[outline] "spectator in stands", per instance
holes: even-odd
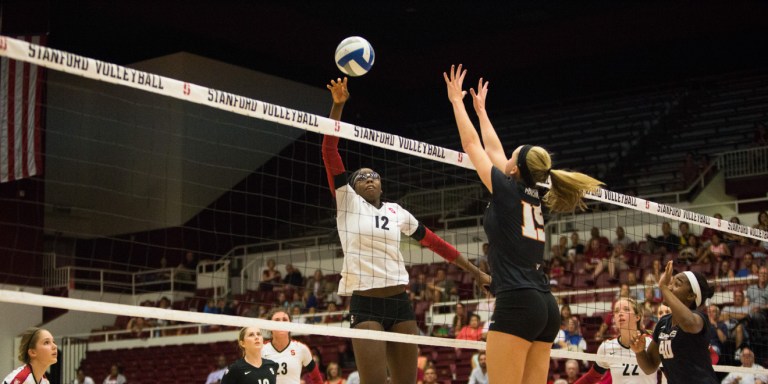
[[[741,373],[731,372],[720,382],[723,384],[768,384],[768,376],[763,372],[757,374],[749,373]],[[741,367],[764,369],[761,365],[754,363],[755,359],[755,355],[751,349],[747,347],[741,349],[740,355]]]
[[[469,321],[468,314],[465,307],[461,302],[457,302],[454,310],[454,314],[450,331],[450,335],[456,335]]]
[[[415,302],[425,300],[426,296],[427,283],[426,274],[420,271],[415,279],[412,280],[409,286],[409,296],[411,301],[415,303]]]
[[[472,314],[469,319],[469,324],[465,325],[456,333],[456,339],[465,340],[471,340],[480,341],[482,338],[482,334],[481,321],[480,316],[476,314]]]
[[[568,237],[564,235],[559,237],[558,245],[560,254],[554,255],[560,259],[561,259],[562,264],[565,265],[569,262],[573,262],[575,260],[570,260],[568,256],[569,245],[568,244]]]
[[[306,307],[306,303],[303,300],[300,293],[297,290],[292,292],[292,298],[290,303],[290,307],[298,306],[300,309],[304,309]]]
[[[746,244],[747,242],[745,237],[730,233],[731,232],[723,232],[723,241],[729,248],[732,255],[736,246],[742,244]],[[730,223],[737,224],[741,224],[740,220],[736,215],[729,220]]]
[[[757,283],[748,287],[747,292],[747,298],[749,301],[752,318],[761,317],[764,319],[763,311],[768,309],[768,268],[764,266],[759,268]]]
[[[621,226],[617,226],[615,231],[616,237],[612,242],[612,246],[615,247],[620,244],[624,247],[625,250],[630,248],[633,242],[632,240],[625,235],[625,229]]]
[[[104,379],[103,384],[126,384],[128,379],[121,373],[122,369],[118,364],[114,364],[110,366],[110,371],[107,377]]]
[[[302,308],[298,305],[293,305],[291,308],[291,322],[299,324],[303,324],[307,322],[307,318],[302,316]]]
[[[587,346],[586,342],[581,334],[579,319],[575,316],[572,316],[569,320],[567,328],[564,330],[560,330],[554,342],[553,348],[558,349],[563,349],[576,352],[583,352],[586,350]]]
[[[719,234],[722,232],[718,231],[717,231],[709,227],[705,227],[707,228],[704,228],[700,237],[700,243],[704,246],[708,246],[711,240],[712,235],[716,233]],[[715,213],[713,216],[715,219],[722,220],[723,216],[719,213]]]
[[[490,273],[490,268],[488,263],[488,259],[489,243],[482,243],[482,254],[478,256],[476,261],[478,269],[485,273]]]
[[[590,242],[594,239],[598,240],[601,248],[607,251],[610,247],[611,243],[607,237],[601,235],[600,231],[598,227],[592,227],[590,233],[591,239],[590,237]]]
[[[312,277],[308,278],[305,285],[305,291],[310,291],[314,297],[318,298],[323,298],[327,295],[326,286],[326,282],[320,269],[317,269]]]
[[[688,152],[685,157],[684,162],[680,170],[682,176],[683,182],[682,189],[687,189],[698,178],[699,174],[699,168],[695,160],[695,156],[693,152]]]
[[[723,346],[727,339],[728,330],[726,324],[720,319],[720,310],[716,305],[712,304],[707,307],[708,322],[710,339],[710,345],[719,356],[723,350]]]
[[[145,339],[150,335],[144,330],[148,327],[146,321],[143,317],[133,317],[127,322],[126,330],[130,332],[129,336],[137,338]]]
[[[644,281],[647,286],[650,282],[651,285],[656,285],[660,279],[661,273],[661,260],[657,258],[652,261],[651,269],[646,276]]]
[[[89,376],[86,376],[84,369],[81,367],[76,369],[76,377],[73,381],[73,384],[95,384],[94,380]]]
[[[682,248],[679,252],[677,261],[686,265],[690,265],[696,262],[699,258],[704,249],[699,244],[698,237],[692,233],[688,235],[687,245]]]
[[[176,278],[181,281],[187,281],[185,282],[195,281],[196,271],[198,261],[194,253],[190,251],[187,251],[181,263],[177,266],[176,273]]]
[[[326,379],[323,384],[345,384],[346,380],[341,376],[341,371],[338,363],[334,362],[330,362],[326,369]]]
[[[446,277],[446,272],[444,268],[441,268],[437,270],[433,281],[427,284],[427,288],[428,296],[433,303],[450,301],[451,296],[456,293],[454,282]]]
[[[275,306],[283,307],[287,309],[291,307],[291,303],[288,299],[284,291],[280,291],[277,296],[275,304]]]
[[[561,325],[561,330],[563,330],[567,328],[568,324],[569,321],[572,316],[572,311],[569,305],[567,304],[563,304],[560,309]]]
[[[307,311],[308,317],[307,315],[306,322],[308,324],[318,324],[322,322],[322,318],[318,316],[311,316],[316,314],[317,308],[318,307],[309,307]]]
[[[728,332],[728,339],[734,342],[735,349],[741,348],[747,336],[744,324],[744,320],[747,320],[750,313],[750,307],[746,301],[743,290],[737,289],[733,290],[733,301],[732,305],[723,307],[721,317],[727,328]]]
[[[572,384],[576,382],[580,377],[580,370],[579,365],[577,361],[573,359],[568,359],[565,364],[565,369],[566,377],[564,378],[568,384]]]
[[[435,368],[431,366],[428,366],[424,371],[424,375],[423,384],[437,384],[441,382],[438,379],[437,372]]]
[[[608,259],[604,260],[604,264],[608,263],[607,264],[608,273],[611,277],[611,281],[615,282],[618,281],[618,271],[623,271],[628,269],[628,257],[626,254],[625,248],[623,244],[619,243],[612,250]]]
[[[691,235],[690,230],[689,224],[686,222],[680,222],[678,226],[679,235],[678,233],[678,235],[680,243],[679,244],[678,249],[681,249],[687,246],[689,237]]]
[[[216,305],[218,309],[220,314],[229,315],[235,315],[237,302],[228,300],[226,297],[220,297],[217,301]]]
[[[661,254],[663,255],[669,252],[677,252],[680,242],[679,237],[672,233],[670,222],[663,222],[661,227],[662,231],[661,235],[654,238],[649,234],[646,234],[646,238],[649,244],[653,253]]]
[[[339,313],[333,314],[334,312],[338,312],[338,307],[337,309],[336,303],[332,302],[328,303],[327,310],[327,314],[324,319],[324,323],[338,323],[343,321],[343,315]]]
[[[559,244],[553,244],[550,251],[549,260],[552,261],[556,260],[562,265],[568,262],[567,251],[562,249]]]
[[[486,352],[481,350],[478,354],[478,364],[471,372],[468,384],[488,384],[487,368],[486,363]]]
[[[568,256],[571,262],[574,262],[582,259],[585,251],[585,246],[580,242],[579,235],[577,231],[573,231],[571,234],[571,244],[568,251]]]
[[[588,249],[585,252],[584,256],[588,263],[584,265],[585,272],[592,272],[592,283],[596,280],[599,275],[605,268],[609,256],[607,251],[598,238],[594,238],[590,240]]]
[[[216,314],[220,314],[221,312],[220,308],[216,305],[216,300],[213,298],[209,298],[206,302],[205,307],[204,305],[203,312],[205,313]]]
[[[729,279],[734,278],[735,275],[734,272],[730,266],[730,262],[727,260],[723,260],[718,264],[718,268],[716,272],[715,276],[720,279]]]
[[[713,233],[710,239],[711,242],[709,246],[704,249],[696,263],[705,263],[718,262],[723,259],[732,257],[730,250],[726,244],[721,242],[719,233]]]
[[[298,288],[303,286],[303,277],[301,273],[298,269],[294,268],[291,263],[287,263],[285,267],[286,274],[283,280],[284,284]]]
[[[259,290],[264,291],[272,291],[274,287],[279,285],[281,282],[281,273],[275,268],[276,264],[274,259],[267,259],[267,266],[262,272],[261,281],[259,286]]]
[[[228,364],[227,362],[226,355],[220,354],[216,359],[216,368],[208,376],[205,384],[220,384],[223,377],[226,372]]]
[[[557,279],[564,276],[565,272],[565,271],[560,259],[556,258],[552,258],[549,273],[549,277],[552,279]]]
[[[622,283],[619,290],[616,295],[615,300],[617,300],[621,298],[630,298],[635,299],[635,298],[631,293],[630,287],[627,283]]]

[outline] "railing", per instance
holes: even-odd
[[[86,353],[88,349],[88,341],[87,337],[63,337],[59,348],[63,351],[58,356],[64,360],[59,362],[62,364],[61,375],[61,383],[71,383],[75,379],[76,371],[80,366],[81,361],[86,358]]]
[[[88,340],[93,343],[106,343],[119,341],[162,338],[186,335],[211,333],[211,324],[199,323],[188,324],[170,325],[143,328],[141,332],[142,337],[137,337],[131,330],[122,330],[102,331],[71,335],[67,335],[64,339],[78,340],[82,343]],[[292,322],[314,322],[314,324],[328,326],[348,326],[348,322],[347,318],[348,312],[344,311],[336,311],[332,312],[323,312],[312,314],[305,314],[292,316]],[[341,317],[343,321],[326,322],[326,318],[330,316]],[[291,310],[286,307],[286,311]]]
[[[193,286],[195,280],[184,280],[177,277],[175,268],[169,268],[135,272],[116,271],[94,268],[69,266],[53,269],[43,283],[45,288],[60,288],[97,290],[101,293],[110,292],[118,292],[125,293],[129,292],[133,295],[140,293],[156,291],[174,291],[180,288],[180,285]]]
[[[721,154],[718,160],[720,164],[720,169],[724,169],[726,178],[748,177],[768,174],[768,146],[734,151]]]

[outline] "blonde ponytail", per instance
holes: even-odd
[[[525,157],[526,164],[532,178],[536,182],[546,182],[548,176],[551,182],[550,190],[544,196],[542,200],[547,207],[553,212],[570,212],[577,208],[585,211],[586,205],[582,199],[584,192],[594,192],[604,183],[583,173],[552,169],[551,166],[551,158],[549,154],[544,148],[537,146],[532,146]]]

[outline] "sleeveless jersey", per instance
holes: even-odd
[[[357,290],[363,290],[409,284],[409,278],[400,249],[401,232],[409,236],[415,232],[419,223],[410,213],[395,203],[382,203],[381,208],[376,208],[355,192],[351,186],[344,184],[336,189],[337,213],[337,227],[344,254],[344,258],[338,294],[348,296]]]
[[[295,340],[291,340],[288,346],[281,351],[277,351],[271,342],[265,345],[262,349],[261,354],[263,358],[271,360],[277,363],[277,384],[300,384],[302,369],[313,362],[310,349],[304,344]]]
[[[484,228],[489,240],[488,259],[492,277],[491,291],[495,294],[506,291],[530,288],[549,293],[549,280],[542,269],[545,243],[544,221],[538,191],[534,188],[528,188],[503,174],[498,168],[492,167],[491,174],[493,192],[491,201],[485,213]]]
[[[687,333],[677,326],[672,326],[672,314],[663,316],[658,322],[654,330],[653,339],[658,345],[663,370],[670,384],[689,383],[693,377],[698,384],[718,384],[712,365],[709,348],[709,330],[707,318],[700,311],[692,311],[695,315],[700,317],[704,325],[699,333],[695,334]]]
[[[38,384],[36,382],[30,366],[28,365],[24,365],[17,368],[13,371],[4,379],[3,384]],[[39,384],[50,384],[45,374]]]
[[[595,364],[604,369],[610,370],[610,375],[614,384],[657,384],[657,373],[646,375],[636,363],[631,364],[623,363],[612,363],[600,361],[598,357]],[[636,361],[636,354],[630,349],[621,345],[616,337],[601,343],[596,354],[599,356],[605,356],[626,357]],[[646,336],[646,349],[653,339]]]
[[[248,363],[242,357],[230,365],[222,378],[221,384],[276,384],[276,373],[278,368],[276,363],[267,359],[262,359],[262,363],[260,367],[256,367]]]

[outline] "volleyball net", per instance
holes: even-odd
[[[369,166],[381,174],[385,200],[396,201],[474,262],[481,257],[486,239],[481,223],[488,196],[478,180],[468,156],[456,150],[458,139],[439,145],[323,117],[331,102],[327,90],[287,84],[291,91],[282,95],[288,106],[157,74],[152,69],[168,73],[168,63],[161,60],[125,67],[7,37],[0,37],[0,51],[4,68],[22,62],[49,69],[45,79],[44,174],[36,179],[45,193],[28,200],[17,192],[2,195],[4,206],[28,206],[34,216],[0,216],[15,236],[2,250],[12,256],[11,267],[0,272],[0,282],[43,287],[63,298],[1,289],[0,302],[64,309],[76,314],[98,313],[114,315],[116,320],[99,330],[75,330],[96,344],[133,339],[191,337],[248,325],[341,339],[364,338],[419,344],[445,373],[461,379],[466,374],[467,358],[445,352],[455,348],[484,349],[484,342],[454,339],[464,326],[471,326],[468,314],[478,314],[481,326],[490,319],[493,302],[473,285],[472,277],[405,236],[400,247],[410,274],[409,292],[422,336],[413,336],[349,329],[347,299],[335,294],[343,261],[335,221],[335,210],[320,154],[321,134],[343,138],[339,149],[348,171]],[[610,319],[613,302],[623,294],[637,298],[644,310],[644,322],[651,327],[661,300],[653,282],[666,260],[676,260],[676,270],[694,270],[708,275],[718,291],[712,301],[723,310],[734,305],[734,294],[757,282],[756,271],[736,278],[738,271],[764,259],[768,232],[756,226],[759,214],[740,215],[745,225],[713,217],[714,213],[738,214],[729,204],[712,204],[699,209],[684,209],[605,189],[584,196],[593,203],[588,213],[548,217],[546,256],[553,292],[580,322],[585,347],[552,349],[553,359],[618,361],[622,359],[593,355],[601,341],[617,334]],[[246,83],[234,86],[249,94],[254,87],[270,101],[270,92],[279,93],[276,81],[244,76]],[[274,323],[262,317],[273,306],[285,306],[300,323]],[[768,344],[758,328],[743,340],[763,356]],[[685,226],[698,239],[707,234],[699,246],[671,240]],[[721,355],[734,357],[737,331],[731,329]],[[127,327],[130,318],[161,320],[135,332]],[[27,255],[44,273],[30,273],[18,255]],[[210,74],[190,74],[201,82],[211,82]],[[716,366],[720,372],[746,371],[740,368]],[[623,237],[614,244],[617,228],[622,227]],[[170,309],[156,307],[167,298]],[[556,375],[562,365],[552,364]]]

